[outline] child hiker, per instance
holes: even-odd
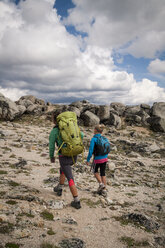
[[[55,144],[57,144],[58,148],[60,148],[59,152],[58,152],[60,167],[60,177],[58,185],[55,187],[54,188],[54,192],[59,196],[61,196],[65,180],[65,178],[67,178],[70,190],[73,197],[73,201],[71,202],[71,206],[77,209],[81,208],[81,206],[80,201],[78,197],[78,193],[77,189],[75,185],[71,166],[76,162],[77,158],[77,156],[66,156],[62,155],[61,151],[63,147],[65,144],[63,146],[63,141],[61,137],[59,128],[57,124],[56,117],[57,119],[57,114],[53,114],[53,121],[55,125],[50,134],[49,139],[49,152],[50,160],[53,164],[55,161],[55,156],[54,158],[55,148]],[[80,132],[81,138],[83,138],[83,134],[84,133]]]
[[[106,178],[105,174],[106,164],[108,160],[108,153],[110,150],[110,144],[108,140],[104,137],[101,135],[105,126],[102,124],[95,126],[94,131],[94,135],[90,142],[89,153],[88,151],[87,161],[87,165],[89,165],[89,162],[93,154],[94,156],[93,162],[94,164],[94,174],[99,184],[99,186],[97,192],[100,194],[106,194]],[[98,140],[104,139],[103,143]],[[104,150],[104,146],[107,146],[106,150],[105,148]],[[100,173],[97,171],[100,170]],[[103,144],[105,141],[105,145]]]

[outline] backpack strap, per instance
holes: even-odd
[[[102,137],[100,136],[95,138],[97,138],[97,141],[95,143],[93,152],[94,156],[97,156],[98,150],[97,146],[98,140]]]

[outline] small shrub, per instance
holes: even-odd
[[[3,234],[7,234],[5,233],[9,234],[12,230],[13,232],[14,225],[10,223],[6,222],[1,222],[0,229],[0,233]]]
[[[82,198],[81,201],[84,201],[88,207],[89,206],[91,208],[96,208],[96,206],[101,205],[102,205],[102,204],[101,200],[99,200],[95,202],[90,199],[84,198]]]
[[[51,213],[46,210],[42,212],[41,213],[41,217],[43,217],[43,219],[51,221],[53,221],[54,217],[52,213]]]
[[[17,202],[13,200],[9,200],[5,202],[7,203],[5,204],[13,205],[17,204]]]
[[[52,229],[51,227],[47,232],[48,235],[55,235],[56,234]]]
[[[11,243],[6,243],[5,247],[8,248],[19,248],[21,246],[19,244]]]
[[[8,174],[7,171],[1,170],[0,171],[0,175]]]
[[[9,184],[9,185],[13,187],[16,187],[20,185],[20,184],[17,183],[13,181],[11,181],[7,183]]]
[[[149,242],[146,240],[140,241],[136,241],[132,238],[130,237],[124,236],[120,238],[120,241],[127,245],[128,248],[131,247],[145,247],[149,246]]]

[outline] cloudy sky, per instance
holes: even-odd
[[[146,103],[151,104],[157,101],[165,101],[165,28],[164,24],[165,16],[165,0],[70,0],[0,0],[0,92],[11,99],[16,100],[25,95],[30,94],[48,101],[56,103],[69,103],[78,100],[86,99],[93,103],[102,104],[108,104],[111,102],[121,102],[125,104],[133,104]]]

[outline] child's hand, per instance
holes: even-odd
[[[86,162],[87,166],[89,166],[89,162]]]
[[[54,163],[55,161],[55,157],[54,157],[50,159],[51,163]]]

